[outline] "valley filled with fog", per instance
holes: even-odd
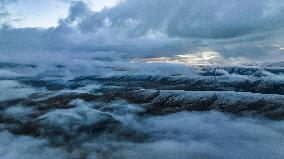
[[[179,0],[175,1],[163,0],[52,0],[48,1],[22,0],[1,0],[0,5],[0,153],[1,159],[177,159],[283,159],[284,153],[284,31],[284,2],[280,0]]]
[[[25,64],[15,63],[0,63],[1,77],[0,86],[1,128],[0,153],[3,159],[20,158],[57,158],[61,159],[74,158],[78,159],[115,158],[206,158],[265,158],[281,159],[283,155],[284,138],[284,89],[283,78],[284,68],[268,66],[221,66],[196,65],[190,67],[178,64],[162,63],[146,63],[142,61],[133,63],[121,59],[115,61],[108,57],[96,57],[92,59],[79,57],[66,59],[64,63],[51,59],[39,64],[34,62],[30,59]]]

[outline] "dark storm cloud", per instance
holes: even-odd
[[[280,52],[274,45],[280,46],[284,45],[282,38],[284,23],[284,2],[281,0],[219,0],[212,1],[208,0],[201,1],[197,0],[179,0],[175,1],[161,0],[147,0],[143,1],[137,0],[128,0],[120,2],[117,6],[111,8],[106,8],[99,12],[94,12],[83,2],[77,1],[73,2],[69,10],[69,14],[66,18],[59,20],[57,27],[39,31],[34,28],[34,32],[29,29],[9,29],[9,33],[3,29],[0,33],[5,35],[0,37],[2,44],[6,43],[5,49],[21,50],[20,48],[32,50],[35,48],[54,51],[81,52],[111,51],[115,52],[119,52],[131,57],[142,56],[146,57],[157,56],[164,56],[196,52],[204,49],[208,49],[216,51],[226,57],[241,57],[250,59],[256,55],[260,58],[268,59],[272,56],[281,56]],[[6,34],[17,37],[13,42],[8,39]],[[19,41],[18,39],[24,39],[24,44]]]
[[[99,24],[107,18],[111,21],[113,26],[121,28],[127,25],[133,27],[130,34],[136,33],[137,36],[146,34],[150,30],[158,30],[166,33],[167,35],[175,37],[186,37],[209,38],[227,38],[236,37],[250,33],[260,31],[267,31],[283,27],[284,22],[280,19],[284,19],[283,1],[275,0],[270,1],[264,0],[250,0],[246,1],[234,0],[217,0],[213,1],[207,0],[202,1],[196,0],[180,0],[176,1],[158,0],[153,1],[149,0],[142,1],[136,0],[129,0],[122,3],[116,7],[109,10],[105,10],[88,18],[83,20],[80,24],[80,26],[88,26],[89,29],[94,29],[100,25],[93,25],[95,24]]]
[[[128,0],[121,3],[115,7],[110,9],[106,9],[101,12],[91,14],[89,9],[84,3],[80,2],[74,3],[70,10],[70,14],[68,19],[73,21],[80,19],[80,21],[77,26],[82,32],[92,32],[105,26],[108,20],[112,29],[126,30],[129,36],[143,36],[150,30],[154,30],[162,32],[172,37],[221,38],[231,38],[249,34],[250,33],[267,31],[282,28],[284,24],[282,20],[284,17],[284,2],[277,0],[250,0],[246,1],[242,0],[217,0],[213,1],[207,0],[202,1],[196,0],[179,0],[175,1],[159,0],[152,1],[150,0],[141,1],[137,0]],[[90,14],[84,14],[87,12]]]

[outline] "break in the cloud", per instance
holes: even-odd
[[[106,7],[112,7],[116,5],[117,3],[121,1],[122,0],[61,0],[69,3],[82,1],[86,3],[93,11],[99,11]]]
[[[6,5],[17,1],[18,0],[1,0],[0,3],[0,28],[2,24],[3,25],[10,23],[11,23],[18,20],[18,18],[17,17],[13,17],[9,11],[7,10]]]
[[[47,0],[49,1],[43,0],[0,0],[0,15],[5,13],[5,19],[0,20],[0,24],[8,24],[18,28],[33,27],[41,27],[45,28],[57,26],[57,22],[59,18],[63,18],[67,16],[69,8],[71,4],[80,1],[78,0]],[[105,7],[110,7],[115,5],[119,1],[115,0],[82,0],[94,11],[99,11]]]
[[[146,57],[169,56],[183,54],[187,54],[206,51],[213,51],[218,53],[225,58],[235,59],[260,60],[266,61],[271,60],[280,60],[284,57],[282,48],[283,48],[284,23],[282,19],[284,18],[284,2],[281,0],[219,0],[212,1],[208,0],[201,1],[197,0],[179,0],[175,1],[161,0],[125,0],[111,8],[106,8],[100,11],[93,11],[87,3],[80,1],[73,2],[71,6],[67,17],[59,20],[57,27],[46,29],[12,29],[8,27],[3,27],[0,33],[0,47],[2,51],[9,52],[20,52],[26,50],[35,52],[39,50],[58,52],[95,52],[99,51],[112,52],[118,52],[130,57]]]

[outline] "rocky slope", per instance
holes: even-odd
[[[55,152],[59,149],[61,155],[68,156],[61,158],[80,159],[107,158],[123,158],[129,154],[128,150],[134,147],[133,153],[151,150],[153,145],[171,141],[170,145],[180,144],[174,147],[184,147],[185,151],[180,153],[191,152],[188,156],[197,156],[197,158],[218,158],[219,153],[205,154],[188,148],[193,141],[204,145],[203,141],[210,142],[216,147],[227,144],[216,140],[219,134],[226,136],[226,141],[235,146],[239,144],[234,140],[237,135],[243,135],[238,141],[247,142],[247,138],[257,138],[260,143],[253,142],[243,147],[249,148],[256,144],[262,147],[269,144],[278,145],[277,149],[270,150],[272,155],[281,156],[281,151],[277,151],[283,143],[275,144],[283,134],[284,104],[284,86],[281,69],[266,69],[264,73],[258,73],[264,69],[240,68],[215,68],[201,67],[196,70],[197,74],[191,75],[173,75],[117,74],[102,76],[82,76],[64,80],[61,76],[46,76],[42,73],[36,76],[11,76],[0,79],[0,134],[6,137],[8,132],[9,138],[13,138],[16,143],[21,139],[13,136],[30,136],[29,141],[33,140],[46,139],[49,152]],[[17,69],[23,67],[28,67],[28,69],[36,69],[36,66],[26,66],[1,64],[1,67]],[[162,150],[156,150],[157,155],[162,157],[164,152],[171,152],[173,147],[160,146]],[[253,136],[248,126],[265,133],[259,134],[255,131]],[[236,155],[240,148],[225,150]],[[155,158],[155,154],[149,152],[150,158]],[[231,156],[224,152],[222,158]],[[0,140],[0,146],[7,142]],[[262,154],[253,150],[254,155]],[[206,130],[212,134],[202,134]],[[265,143],[267,138],[273,143]],[[225,148],[220,147],[219,152]],[[94,152],[96,157],[91,157]],[[167,155],[173,155],[174,151]],[[223,132],[231,132],[227,134]]]

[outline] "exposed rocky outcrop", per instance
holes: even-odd
[[[132,124],[154,116],[156,117],[184,111],[196,111],[200,112],[213,111],[217,111],[236,116],[251,116],[263,118],[264,117],[273,120],[284,120],[284,82],[281,77],[282,70],[255,69],[251,68],[202,68],[200,73],[193,76],[177,75],[170,76],[152,75],[129,75],[99,76],[85,76],[70,80],[62,80],[58,77],[54,78],[50,78],[24,77],[11,80],[18,81],[10,84],[12,85],[5,90],[11,90],[12,94],[17,94],[18,89],[22,94],[13,98],[4,98],[0,102],[0,130],[7,130],[15,134],[26,135],[37,137],[47,137],[53,145],[72,145],[72,142],[79,143],[83,140],[86,140],[111,134],[117,140],[138,142],[147,140],[148,134],[137,131],[137,126]],[[269,72],[276,75],[269,76]],[[35,68],[32,66],[24,66],[26,67]]]
[[[47,137],[47,135],[53,144],[57,144],[69,142],[72,142],[73,138],[77,138],[79,134],[89,136],[96,136],[110,134],[118,135],[118,139],[121,138],[128,140],[139,140],[145,137],[144,134],[139,133],[135,130],[122,123],[119,118],[114,117],[115,114],[119,116],[135,114],[141,111],[142,108],[133,108],[125,107],[125,102],[116,101],[116,95],[109,93],[98,95],[87,93],[77,93],[63,93],[55,95],[51,93],[35,93],[24,99],[18,99],[0,102],[0,106],[1,110],[0,115],[0,130],[7,130],[16,134],[36,136]],[[130,107],[134,107],[131,104]]]
[[[203,66],[199,66],[200,71],[200,75],[207,76],[219,76],[231,74],[238,75],[244,75],[258,77],[273,75],[283,75],[284,73],[284,69],[280,67],[271,67],[247,66],[248,67],[240,66]]]
[[[129,102],[138,103],[144,105],[146,109],[146,114],[150,114],[159,115],[184,111],[204,111],[215,110],[227,113],[231,113],[235,115],[243,115],[247,114],[252,115],[262,115],[269,118],[274,119],[284,119],[284,96],[276,95],[266,95],[262,94],[229,92],[197,91],[184,91],[162,90],[136,90],[132,91],[122,91],[116,95],[124,99],[128,100]]]
[[[76,82],[80,82],[88,80],[91,81],[97,81],[105,84],[106,85],[113,85],[131,89],[143,88],[147,89],[168,90],[174,90],[197,91],[224,91],[247,92],[269,94],[277,94],[284,95],[284,82],[282,79],[266,77],[253,77],[231,76],[191,76],[193,77],[185,76],[146,76],[138,75],[136,76],[117,76],[101,78],[97,77],[87,77],[76,79]]]

